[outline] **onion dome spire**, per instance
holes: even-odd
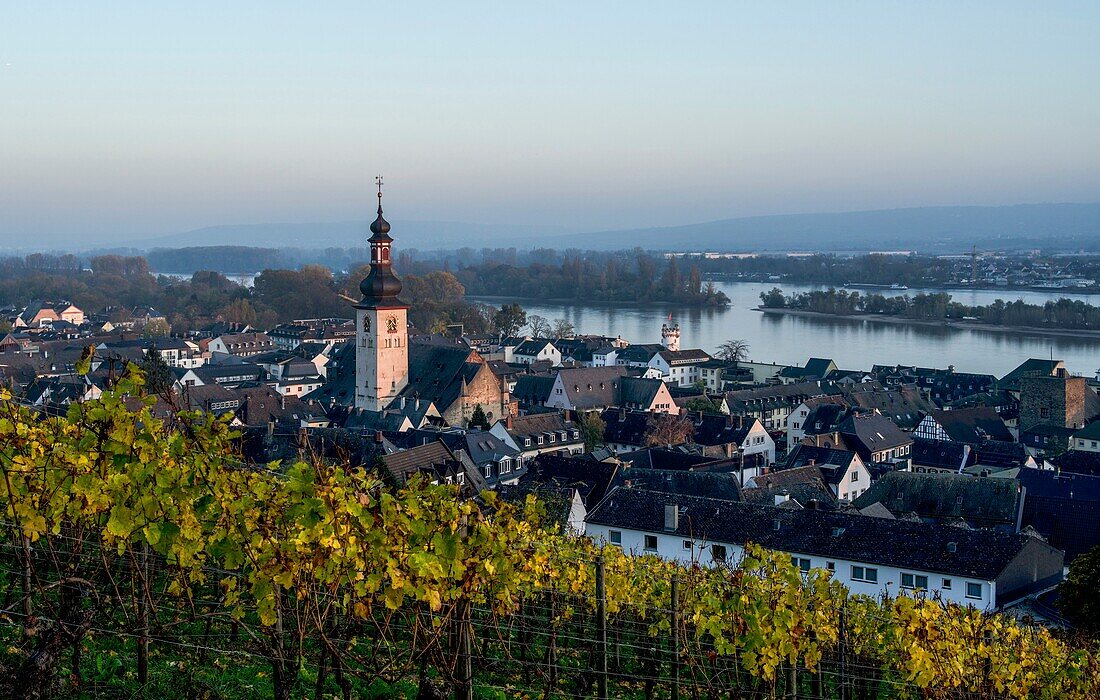
[[[376,179],[379,200],[376,220],[369,226],[372,234],[369,240],[371,248],[371,270],[359,285],[363,296],[360,306],[375,307],[400,303],[397,297],[402,288],[401,282],[394,274],[391,267],[391,244],[393,239],[389,236],[390,224],[384,219],[381,201],[383,178],[379,175]]]
[[[390,230],[390,224],[383,218],[382,197],[382,191],[383,177],[380,175],[376,177],[376,183],[378,190],[377,195],[378,199],[377,216],[375,220],[370,226],[370,230],[374,236],[370,239],[375,241],[375,236],[387,236]]]

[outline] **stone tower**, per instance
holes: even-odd
[[[354,307],[356,311],[356,375],[355,408],[374,411],[383,410],[405,387],[408,380],[407,314],[408,306],[397,297],[403,286],[392,270],[390,224],[384,219],[381,202],[382,177],[377,177],[378,200],[377,219],[370,225],[371,270],[359,285],[363,297]]]
[[[678,323],[672,324],[670,319],[669,323],[662,324],[661,334],[662,338],[662,343],[669,351],[678,351],[680,348],[680,327]]]

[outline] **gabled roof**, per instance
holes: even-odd
[[[994,409],[987,407],[971,407],[947,411],[939,410],[932,410],[927,413],[948,435],[953,441],[971,444],[976,444],[989,440],[1012,442],[1014,438],[1001,418]]]
[[[523,342],[514,348],[514,354],[518,354],[528,356],[536,356],[548,346],[553,347],[553,343],[549,340],[545,339],[531,339]]]
[[[878,502],[895,514],[915,512],[919,517],[943,521],[960,517],[974,527],[1015,526],[1017,515],[1019,492],[1016,483],[1009,479],[984,478],[955,474],[888,472],[853,502],[858,509]]]
[[[646,408],[650,407],[664,386],[663,382],[658,379],[650,379],[638,377],[625,376],[620,379],[617,395],[614,400],[614,404],[621,405],[639,406]]]
[[[569,457],[553,454],[541,454],[527,464],[527,472],[520,478],[519,485],[530,488],[535,485],[548,485],[573,488],[579,492],[587,508],[592,508],[605,496],[619,469],[618,463],[598,462],[588,456],[576,457]]]
[[[752,487],[743,489],[743,498],[747,501],[767,505],[774,505],[776,496],[781,495],[788,496],[804,507],[813,502],[832,508],[836,506],[837,498],[824,480],[822,471],[817,466],[805,466],[775,471],[753,477],[750,481]]]
[[[1073,439],[1096,440],[1100,440],[1100,420],[1095,420],[1073,434]]]
[[[723,499],[733,501],[741,501],[741,492],[736,477],[729,473],[674,470],[662,470],[631,467],[619,471],[612,485],[615,487],[638,488],[656,492]]]
[[[648,364],[653,357],[659,353],[665,350],[665,346],[658,344],[632,344],[625,348],[618,350],[616,357],[616,361],[631,363]]]
[[[638,468],[668,470],[723,471],[729,472],[735,470],[736,466],[732,460],[724,460],[692,453],[677,448],[651,447],[619,455],[621,461],[631,463],[632,468]]]
[[[714,499],[673,495],[635,489],[619,488],[610,493],[586,518],[587,523],[646,532],[664,532],[664,506],[673,504],[681,508],[675,535],[740,545],[752,542],[773,550],[921,571],[936,572],[985,580],[995,580],[1032,540],[1027,535],[1015,535],[986,530],[968,530],[947,526],[809,509],[796,510]]]
[[[974,452],[970,450],[967,444],[960,442],[933,440],[915,438],[910,453],[912,464],[941,469],[949,469],[956,472],[974,462]]]
[[[511,394],[513,398],[525,403],[544,404],[550,396],[556,376],[550,375],[521,375],[517,380]]]
[[[912,438],[901,430],[889,419],[884,416],[873,414],[853,414],[842,422],[839,429],[848,444],[854,441],[857,450],[865,461],[870,461],[872,453],[912,444]]]
[[[814,466],[821,470],[823,479],[834,484],[844,477],[844,473],[859,456],[852,452],[813,445],[796,445],[787,460],[785,470],[797,469],[801,467]],[[823,469],[828,467],[835,467],[839,469]]]
[[[557,376],[562,385],[571,405],[580,410],[597,409],[617,404],[619,384],[627,374],[626,366],[609,366],[607,367],[588,367],[560,370]]]
[[[629,411],[625,409],[609,408],[601,412],[601,418],[605,425],[603,439],[605,443],[625,445],[644,445],[646,432],[648,427],[651,414],[639,411]]]
[[[560,413],[555,411],[542,413],[511,417],[511,427],[507,428],[507,432],[514,437],[521,438],[535,436],[551,432],[557,432],[565,430],[572,430],[576,426],[571,422],[566,422]]]
[[[697,364],[705,362],[710,359],[710,355],[701,349],[687,349],[675,351],[669,350],[664,350],[658,353],[670,366],[677,366],[687,364]]]
[[[461,396],[463,382],[469,385],[483,365],[471,359],[477,354],[467,348],[411,343],[408,347],[409,366],[408,383],[401,393],[405,397],[426,399],[434,403],[442,414]]]
[[[1029,358],[999,380],[999,388],[1006,390],[1020,390],[1020,380],[1026,377],[1045,377],[1054,376],[1058,370],[1064,368],[1064,362],[1060,360],[1051,360],[1039,358]]]

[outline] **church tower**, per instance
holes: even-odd
[[[669,318],[669,323],[662,324],[661,332],[662,338],[662,344],[670,351],[679,351],[680,347],[680,328],[679,323],[671,324],[671,314]]]
[[[355,408],[376,411],[383,410],[405,387],[408,380],[407,314],[408,306],[397,297],[403,286],[392,270],[390,225],[383,217],[382,203],[382,177],[375,178],[378,188],[378,202],[377,217],[370,227],[371,266],[369,274],[360,283],[362,298],[354,307],[356,311],[356,375]]]

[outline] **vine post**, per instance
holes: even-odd
[[[606,593],[605,582],[605,559],[599,555],[596,559],[595,584],[596,588],[597,622],[597,700],[607,700],[608,662],[607,629]]]
[[[680,661],[679,657],[680,649],[679,577],[673,573],[671,580],[671,598],[670,602],[671,610],[671,652],[670,656],[671,666],[671,680],[672,684],[671,695],[671,700],[679,700],[680,682]]]

